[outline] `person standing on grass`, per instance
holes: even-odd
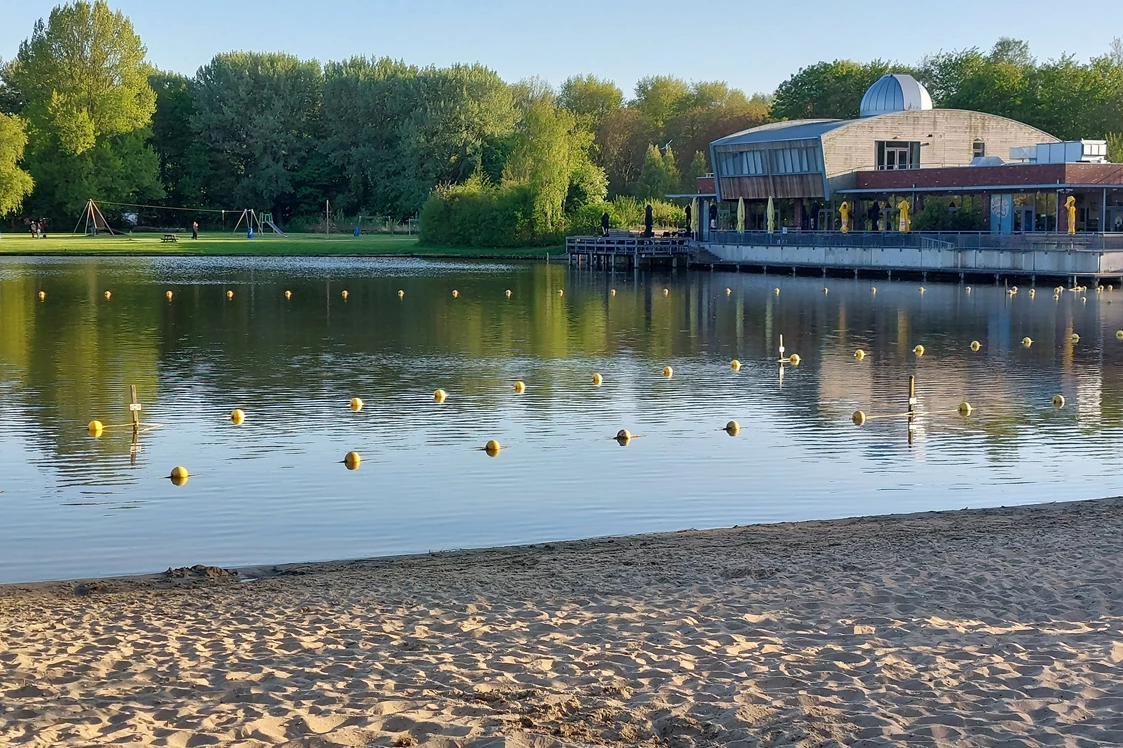
[[[193,221],[192,226],[192,240],[198,240],[198,228],[199,226],[197,221]]]
[[[39,222],[39,236],[44,239],[47,238],[46,229],[46,218],[41,218]]]

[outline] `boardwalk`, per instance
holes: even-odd
[[[646,237],[625,234],[605,237],[571,237],[567,239],[567,256],[570,264],[608,269],[636,267],[642,264],[667,263],[673,267],[686,266],[698,247],[686,237]]]

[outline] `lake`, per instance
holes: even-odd
[[[232,566],[349,558],[754,523],[1094,498],[1118,494],[1123,428],[1123,292],[1060,293],[945,284],[751,275],[699,271],[616,276],[554,265],[386,259],[3,258],[0,269],[0,583],[146,572],[199,563]],[[916,376],[919,412],[911,442],[905,412],[910,374]],[[142,405],[142,428],[134,446],[128,404],[132,384]],[[800,366],[778,364],[779,335]],[[193,475],[180,487],[167,478],[177,464]],[[638,436],[623,448],[611,438],[622,428]],[[98,439],[86,430],[94,418],[110,426]],[[493,438],[505,448],[494,458],[480,448]],[[342,463],[351,450],[363,455],[357,471]],[[872,416],[862,428],[850,420],[855,409]],[[954,412],[963,400],[975,406],[969,419]],[[721,430],[733,418],[742,426],[736,437]],[[247,414],[241,426],[229,419],[235,407]]]

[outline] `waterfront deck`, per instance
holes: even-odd
[[[629,234],[619,234],[606,237],[571,237],[566,240],[567,257],[570,264],[608,269],[615,269],[618,264],[623,267],[637,267],[642,264],[669,263],[672,267],[685,266],[699,248],[685,236],[646,237]]]
[[[1073,235],[1053,233],[1002,235],[974,232],[850,232],[712,232],[707,242],[695,242],[684,236],[647,238],[634,235],[599,237],[570,237],[566,244],[570,264],[608,270],[663,263],[676,267],[688,265],[778,272],[893,276],[898,275],[994,278],[1062,278],[1067,281],[1123,278],[1123,234],[1083,233]]]
[[[702,251],[693,256],[695,264],[783,270],[864,274],[942,275],[963,278],[971,276],[1001,277],[1078,279],[1123,278],[1123,234],[1049,234],[995,235],[987,233],[962,233],[818,232],[783,233],[751,232],[714,232]]]

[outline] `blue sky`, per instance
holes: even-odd
[[[190,74],[218,52],[239,49],[287,52],[324,61],[362,54],[399,58],[418,65],[481,62],[511,81],[537,74],[555,85],[575,73],[592,73],[615,80],[629,94],[638,78],[650,74],[674,74],[690,80],[723,80],[749,92],[770,91],[799,67],[835,57],[915,61],[925,53],[975,46],[987,48],[1002,34],[1026,39],[1039,60],[1069,52],[1082,60],[1106,52],[1113,36],[1123,35],[1123,11],[1099,5],[1102,23],[1091,23],[1075,6],[1066,10],[1043,0],[1021,0],[1017,3],[943,0],[939,3],[843,4],[833,1],[712,3],[618,0],[546,2],[503,0],[399,0],[392,2],[353,0],[191,0],[110,0],[110,4],[129,15],[149,50],[149,59],[162,68]],[[55,3],[0,0],[0,58],[11,58],[37,18],[47,16]]]

